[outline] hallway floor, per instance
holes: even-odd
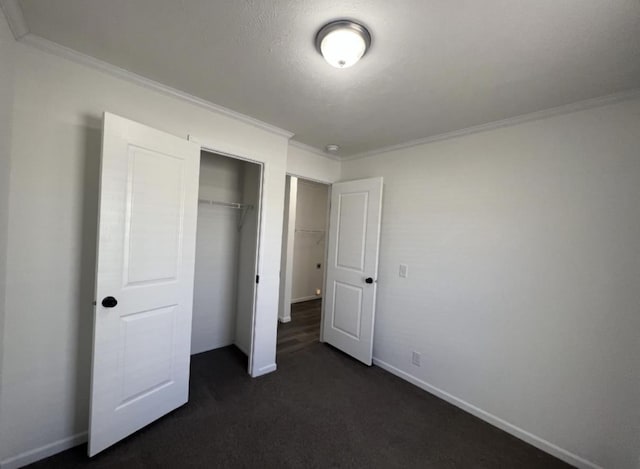
[[[319,339],[322,299],[308,301],[292,304],[291,321],[287,323],[278,323],[277,352],[279,356],[298,351],[319,342]]]

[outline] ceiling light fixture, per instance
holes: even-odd
[[[340,149],[339,145],[335,144],[328,144],[327,146],[326,144],[325,150],[328,152],[334,153],[339,151]]]
[[[347,68],[355,64],[367,51],[371,43],[371,36],[368,30],[362,25],[350,20],[338,20],[329,23],[322,27],[318,32],[316,36],[316,48],[329,64],[337,68]]]

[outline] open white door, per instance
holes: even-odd
[[[88,453],[92,456],[188,401],[188,395],[195,245],[200,148],[197,144],[105,112],[103,129],[95,311],[89,440]]]
[[[382,178],[366,179],[332,184],[329,235],[327,255],[326,290],[323,319],[323,340],[368,365],[372,364],[372,353],[375,310],[375,305],[383,182]]]

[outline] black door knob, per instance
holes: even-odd
[[[373,282],[373,278],[369,277],[365,279],[365,282],[368,284],[372,284]]]
[[[118,302],[117,301],[114,297],[110,296],[106,296],[102,301],[102,306],[106,308],[112,308],[116,306]]]

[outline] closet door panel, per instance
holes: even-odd
[[[105,112],[103,130],[97,270],[89,438],[89,455],[92,456],[188,401],[188,392],[199,165],[200,149],[196,144]]]

